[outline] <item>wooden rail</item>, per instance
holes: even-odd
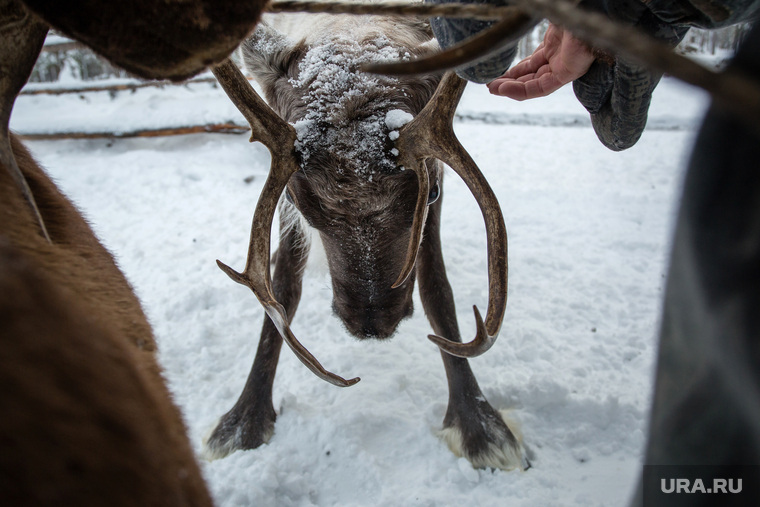
[[[38,133],[18,134],[24,140],[54,140],[77,139],[110,139],[159,137],[206,133],[237,134],[242,134],[250,131],[250,127],[246,125],[241,125],[233,123],[217,123],[212,124],[154,129],[146,129],[124,132],[71,132],[49,133]]]

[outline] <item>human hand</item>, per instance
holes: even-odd
[[[530,57],[523,60],[510,69],[502,76],[487,84],[491,94],[508,97],[520,101],[549,95],[566,84],[584,75],[594,61],[594,56],[590,47],[574,37],[569,32],[551,23],[546,32],[543,42]]]

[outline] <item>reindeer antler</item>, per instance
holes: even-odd
[[[429,335],[430,339],[447,353],[462,357],[474,357],[486,352],[494,343],[498,335],[506,308],[508,268],[506,228],[498,200],[478,167],[453,133],[453,119],[456,108],[467,82],[449,71],[443,78],[432,98],[419,114],[400,130],[396,144],[399,150],[399,162],[417,173],[420,187],[407,261],[400,277],[394,286],[398,286],[411,271],[415,262],[427,210],[426,206],[420,211],[420,203],[425,204],[428,191],[428,177],[423,162],[428,158],[435,158],[444,162],[457,172],[470,189],[479,205],[485,221],[487,240],[489,291],[488,310],[484,323],[476,306],[474,310],[477,328],[476,337],[469,343],[463,344],[434,335]]]
[[[490,27],[478,34],[448,48],[444,51],[416,59],[400,62],[381,62],[364,65],[361,69],[366,72],[390,75],[404,75],[433,73],[456,68],[466,64],[486,54],[494,53],[511,44],[515,43],[525,35],[538,23],[539,19],[533,17],[515,7],[502,8],[503,18]]]
[[[368,3],[349,2],[338,0],[273,0],[266,9],[271,12],[321,12],[333,14],[375,14],[426,17],[436,16],[490,20],[499,19],[503,21],[440,53],[402,62],[373,64],[362,67],[364,71],[392,75],[402,75],[438,72],[457,67],[476,60],[519,38],[519,33],[505,29],[502,23],[515,21],[528,15],[543,17],[573,32],[576,36],[601,49],[622,54],[653,70],[664,73],[709,92],[717,104],[741,118],[748,126],[760,132],[760,86],[749,77],[729,69],[722,72],[714,72],[687,58],[676,53],[669,47],[635,28],[613,21],[603,14],[578,8],[578,0],[511,0],[509,6],[451,3],[442,4],[412,3],[401,1],[379,1]]]
[[[254,293],[283,338],[299,359],[316,375],[326,381],[341,387],[351,386],[359,381],[359,377],[347,380],[326,370],[312,354],[299,342],[290,329],[287,314],[273,294],[270,273],[270,249],[271,229],[274,213],[280,197],[290,178],[300,167],[295,154],[296,133],[294,128],[278,116],[256,93],[234,63],[228,59],[211,69],[227,94],[252,127],[251,142],[260,141],[269,149],[272,161],[269,174],[256,206],[254,214],[246,266],[242,274],[217,260],[219,267],[233,280],[250,288]]]

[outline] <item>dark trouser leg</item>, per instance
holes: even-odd
[[[707,505],[716,500],[714,495],[690,494],[660,495],[660,478],[652,472],[665,473],[671,478],[688,477],[689,465],[760,465],[760,135],[714,106],[707,117],[697,140],[688,171],[674,242],[665,301],[650,429],[645,460],[645,484],[639,486],[634,505],[680,505]],[[737,55],[731,67],[754,76],[760,83],[760,29],[755,28]],[[722,495],[719,502],[742,501],[741,505],[758,505],[760,499],[744,496]],[[704,469],[707,476],[702,478],[708,488],[712,486],[711,470]]]

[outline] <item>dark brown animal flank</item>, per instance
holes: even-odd
[[[325,248],[333,285],[333,308],[350,333],[361,338],[388,338],[412,309],[412,290],[418,280],[423,306],[435,332],[446,338],[433,337],[441,349],[466,357],[486,352],[498,334],[506,301],[506,232],[498,203],[482,175],[456,139],[451,128],[455,107],[463,90],[463,82],[451,74],[440,80],[436,77],[394,79],[357,73],[361,64],[395,55],[410,55],[434,49],[427,26],[388,18],[368,19],[317,17],[299,20],[290,18],[279,26],[291,25],[287,36],[263,24],[242,47],[243,59],[279,116],[256,95],[231,62],[213,68],[216,77],[252,126],[252,139],[264,143],[272,154],[272,168],[255,210],[246,268],[241,273],[219,264],[232,279],[251,288],[267,312],[255,361],[245,386],[235,406],[223,416],[205,444],[208,458],[220,458],[238,449],[256,448],[273,436],[276,415],[272,402],[272,388],[283,337],[301,360],[318,376],[340,386],[354,385],[358,379],[346,380],[326,370],[295,338],[289,326],[300,300],[303,271],[309,251],[310,230],[315,230]],[[440,219],[442,166],[436,159],[444,161],[461,175],[482,207],[489,239],[489,309],[484,322],[476,312],[479,333],[471,343],[461,344],[453,298],[441,256]],[[466,360],[443,353],[450,395],[442,436],[456,454],[467,457],[476,467],[525,468],[527,464],[521,444],[500,414],[486,401]],[[273,258],[274,273],[269,279],[269,232],[275,204],[283,191],[280,201],[280,245]]]
[[[91,46],[120,65],[143,76],[178,79],[198,72],[211,62],[225,58],[255,23],[264,2],[143,0],[115,4],[96,0],[51,2],[0,0],[0,387],[0,505],[155,506],[210,506],[212,502],[191,449],[179,410],[174,405],[155,358],[156,342],[140,304],[123,274],[74,206],[65,198],[7,128],[16,97],[27,80],[44,41],[50,23]]]
[[[86,44],[115,64],[141,77],[159,79],[181,80],[203,71],[208,65],[219,62],[230,54],[255,25],[265,4],[266,0],[132,0],[128,2],[104,2],[100,0],[22,0],[28,7],[49,24],[65,34]]]
[[[184,424],[164,383],[154,355],[157,344],[135,294],[111,257],[73,206],[51,182],[20,143],[12,138],[14,155],[35,196],[52,242],[39,235],[37,221],[12,182],[5,166],[0,166],[0,383],[4,387],[0,393],[0,446],[0,500],[7,505],[36,505],[51,504],[92,506],[99,505],[212,505],[186,436]]]

